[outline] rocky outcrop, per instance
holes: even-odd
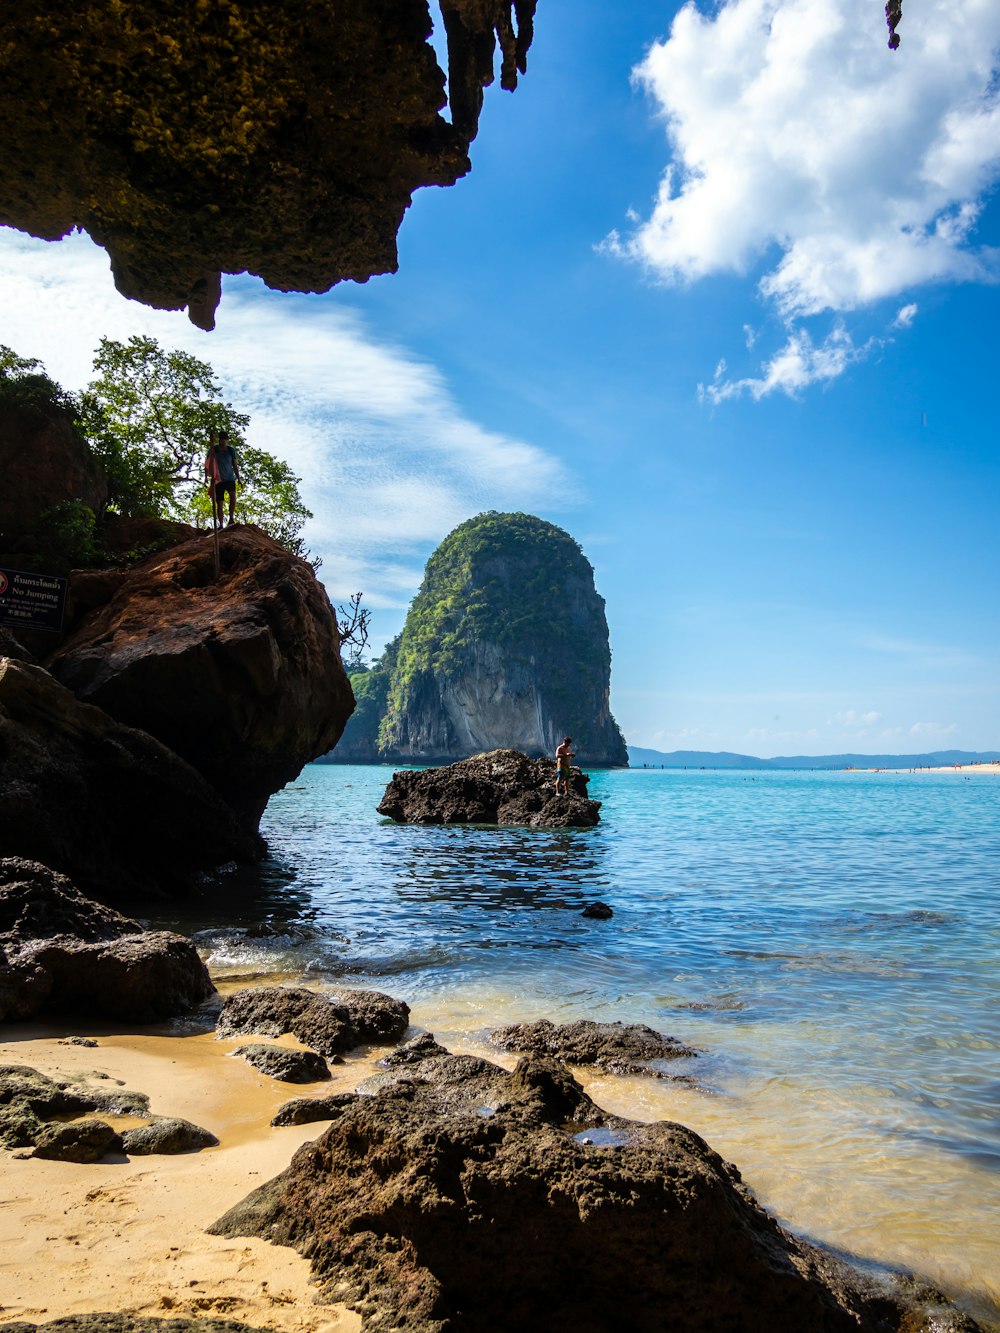
[[[491,1042],[501,1050],[553,1057],[569,1065],[597,1067],[606,1072],[622,1075],[651,1075],[655,1077],[671,1077],[662,1067],[664,1062],[698,1055],[694,1049],[643,1024],[601,1023],[585,1020],[556,1025],[547,1019],[491,1029],[488,1035]]]
[[[593,570],[578,544],[562,529],[527,514],[485,513],[457,527],[429,559],[423,581],[400,636],[370,671],[353,678],[361,703],[356,721],[349,725],[331,762],[445,763],[496,748],[516,748],[534,756],[550,755],[567,734],[582,765],[627,766],[627,749],[609,706],[611,656],[604,600],[596,593]]]
[[[74,429],[68,412],[53,404],[0,403],[0,515],[0,564],[6,564],[12,554],[33,548],[41,514],[67,503],[77,502],[99,514],[109,498],[105,471],[87,450]]]
[[[336,1056],[365,1044],[384,1044],[395,1042],[405,1032],[409,1022],[409,1007],[403,1002],[378,992],[341,990],[331,994],[321,994],[300,987],[256,987],[236,992],[225,999],[218,1019],[217,1031],[220,1036],[251,1034],[270,1036],[292,1035],[303,1044],[327,1056]]]
[[[9,858],[0,860],[0,1021],[25,1020],[44,1012],[83,1013],[143,1023],[158,1021],[192,1009],[215,993],[209,975],[190,941],[168,932],[145,932],[139,923],[85,898],[69,880],[34,862]]]
[[[194,767],[221,793],[248,829],[254,829],[269,797],[337,741],[354,702],[340,659],[337,618],[311,568],[252,525],[226,529],[219,540],[221,575],[215,578],[212,539],[189,528],[189,538],[128,571],[81,577],[71,585],[78,618],[69,635],[46,662],[48,669],[82,701],[97,706],[120,723],[145,730]],[[185,833],[200,819],[189,811]]]
[[[397,269],[396,234],[417,187],[450,185],[469,170],[468,146],[475,135],[483,85],[493,80],[495,33],[503,49],[503,85],[511,89],[525,66],[535,0],[444,0],[454,124],[443,117],[446,81],[429,40],[433,25],[426,0],[375,0],[363,5],[331,5],[320,0],[288,0],[265,8],[238,0],[219,0],[208,7],[168,6],[137,0],[125,16],[111,0],[98,0],[74,11],[24,3],[0,13],[0,155],[6,166],[0,186],[0,221],[51,241],[80,226],[108,251],[116,285],[124,295],[161,308],[186,308],[195,324],[211,329],[224,273],[253,272],[277,290],[322,291],[345,278],[359,281]]]
[[[555,794],[555,762],[545,759],[533,760],[515,750],[496,750],[441,768],[395,772],[377,809],[379,813],[399,822],[422,824],[464,823],[510,825],[552,828],[593,827],[599,820],[600,802],[590,800],[586,794],[589,778],[577,769],[572,770],[570,796]]]
[[[563,1067],[549,1059],[523,1059],[512,1074],[472,1056],[433,1057],[372,1094],[340,1099],[326,1133],[297,1152],[289,1168],[215,1223],[209,1231],[229,1236],[256,1235],[295,1247],[310,1259],[317,1281],[362,1312],[366,1328],[405,1327],[417,1333],[521,1333],[527,1329],[701,1333],[725,1328],[748,1333],[882,1333],[921,1326],[883,1291],[874,1294],[852,1270],[786,1232],[755,1202],[736,1171],[693,1132],[675,1123],[639,1124],[608,1115],[591,1101]]]
[[[297,1049],[262,1043],[249,1043],[236,1048],[233,1054],[244,1059],[256,1069],[270,1077],[280,1081],[304,1084],[327,1080],[331,1077],[328,1065],[321,1055],[313,1051]]]
[[[95,1112],[118,1116],[148,1114],[148,1099],[142,1094],[122,1089],[94,1091],[86,1082],[54,1079],[27,1066],[0,1065],[0,1147],[10,1150],[22,1148],[42,1148],[34,1155],[72,1161],[93,1161],[110,1151],[122,1151],[122,1140],[101,1121],[75,1119]],[[95,1135],[91,1129],[101,1127]]]
[[[68,1315],[41,1325],[24,1322],[13,1322],[5,1325],[5,1333],[272,1333],[270,1331],[223,1319],[207,1316],[192,1318],[179,1317],[161,1318],[123,1313],[104,1312]]]
[[[102,710],[82,703],[41,668],[0,656],[0,849],[6,854],[39,861],[67,875],[96,897],[140,895],[178,890],[203,871],[234,861],[252,861],[260,854],[258,840],[239,820],[231,807],[195,769],[146,732],[118,723]]]

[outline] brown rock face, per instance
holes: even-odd
[[[276,1037],[290,1032],[302,1043],[327,1056],[333,1057],[367,1043],[384,1044],[396,1041],[406,1031],[409,1021],[409,1007],[404,1003],[380,992],[344,990],[333,995],[324,995],[299,987],[255,987],[236,992],[226,998],[218,1019],[217,1030],[220,1035],[257,1034]]]
[[[253,861],[259,853],[257,838],[243,827],[232,809],[197,771],[144,731],[123,726],[99,709],[80,703],[42,668],[0,656],[0,853],[40,861],[67,875],[97,897],[128,896],[177,890],[199,872],[234,861]]]
[[[39,516],[45,511],[68,501],[79,500],[97,514],[106,503],[108,496],[107,481],[102,469],[86,450],[73,428],[69,416],[58,408],[0,406],[0,542],[0,553],[18,551],[33,537]]]
[[[310,1259],[318,1280],[363,1312],[366,1328],[411,1328],[416,1333],[518,1333],[539,1328],[559,1332],[710,1333],[725,1329],[748,1333],[880,1333],[918,1327],[888,1298],[871,1303],[857,1274],[786,1232],[755,1202],[737,1172],[692,1131],[674,1123],[640,1124],[612,1117],[597,1107],[559,1064],[549,1059],[523,1059],[513,1074],[468,1056],[433,1057],[373,1094],[330,1101],[331,1127],[299,1151],[288,1169],[208,1229],[228,1236],[255,1234],[296,1248]],[[943,1328],[963,1327],[944,1316]]]
[[[432,24],[427,0],[375,0],[345,6],[328,0],[285,0],[269,7],[238,0],[166,6],[146,0],[123,6],[108,0],[72,7],[13,0],[0,13],[0,157],[6,165],[0,185],[0,222],[51,240],[80,226],[108,250],[116,284],[123,294],[160,308],[187,308],[194,323],[212,328],[223,273],[250,271],[278,290],[321,291],[346,278],[359,281],[397,268],[396,234],[415,188],[453,183],[469,170],[468,145],[475,135],[483,84],[492,81],[495,32],[504,50],[503,86],[512,88],[525,64],[534,0],[447,0],[450,75],[456,92],[455,125],[444,119],[445,79],[428,42]]]
[[[66,878],[35,862],[5,857],[0,866],[0,1021],[28,1019],[43,1011],[87,1013],[145,1023],[184,1013],[214,994],[214,986],[191,941],[167,932],[145,932],[138,922],[86,898]]]
[[[255,527],[228,528],[220,537],[221,576],[214,578],[212,537],[190,531],[190,539],[87,591],[95,603],[46,664],[54,675],[84,701],[98,706],[120,722],[147,730],[206,777],[247,824],[254,829],[269,797],[336,742],[353,707],[353,696],[341,663],[336,618],[311,568]]]
[[[424,824],[473,823],[559,828],[591,827],[599,821],[600,802],[590,800],[586,795],[589,778],[577,769],[572,770],[569,797],[554,794],[556,768],[553,760],[533,759],[518,751],[502,749],[480,754],[444,767],[419,770],[402,770],[394,774],[377,809],[379,813],[400,822]]]

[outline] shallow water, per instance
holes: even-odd
[[[378,987],[409,1001],[416,1022],[452,1048],[481,1049],[486,1026],[540,1016],[645,1022],[702,1050],[687,1066],[703,1089],[606,1076],[589,1082],[596,1101],[621,1115],[684,1120],[736,1163],[763,1202],[799,1232],[876,1262],[913,1268],[995,1317],[1000,1313],[1000,986],[1000,778],[995,775],[644,770],[593,774],[590,793],[604,802],[599,828],[580,832],[394,826],[374,813],[390,769],[314,765],[270,802],[262,827],[272,852],[260,875],[235,875],[173,925],[194,933],[215,975],[302,977]],[[584,919],[580,910],[596,898],[613,906],[613,920]]]

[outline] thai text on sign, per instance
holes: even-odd
[[[0,568],[0,624],[13,628],[49,630],[57,633],[61,631],[68,580],[62,577]]]

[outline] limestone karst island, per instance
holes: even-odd
[[[823,42],[850,42],[836,81],[869,59],[865,19],[833,0],[837,21],[777,0],[763,20],[741,0],[699,10],[507,0],[43,5],[12,0],[0,18],[0,1333],[998,1333],[994,1007],[997,765],[806,763],[650,747],[709,743],[690,709],[776,714],[771,684],[752,683],[747,625],[781,600],[727,565],[725,601],[708,603],[708,565],[724,524],[699,525],[684,505],[754,484],[758,435],[739,436],[748,469],[725,477],[716,427],[658,407],[656,447],[637,465],[633,432],[652,390],[628,379],[636,343],[618,345],[611,291],[586,266],[661,262],[621,230],[639,206],[594,193],[639,131],[636,109],[668,70],[675,100],[652,125],[672,143],[693,123],[710,154],[715,104],[744,88],[730,66],[751,29],[766,51],[774,28],[791,48],[767,64],[806,95]],[[871,27],[880,60],[925,51],[898,4]],[[620,520],[597,493],[621,485],[666,496],[654,524]],[[721,410],[757,390],[717,361],[716,379],[684,392]],[[655,345],[656,378],[709,332],[692,320]],[[661,182],[659,243],[695,180],[693,165]],[[773,653],[782,698],[827,698]],[[757,521],[744,544],[792,541],[785,516]],[[996,50],[977,9],[959,25],[970,49]],[[583,372],[573,322],[601,349],[601,377]],[[461,263],[461,299],[435,268],[436,244]],[[532,303],[541,268],[559,276],[547,318]],[[518,357],[516,377],[493,364],[495,323]],[[573,223],[557,247],[536,233],[539,212]],[[858,375],[867,352],[840,329],[835,346]],[[448,376],[413,346],[419,329],[453,366]],[[699,626],[724,620],[722,650],[702,651]],[[764,93],[749,90],[733,116],[742,124]],[[630,191],[656,195],[637,167]],[[681,103],[706,88],[693,120]]]

